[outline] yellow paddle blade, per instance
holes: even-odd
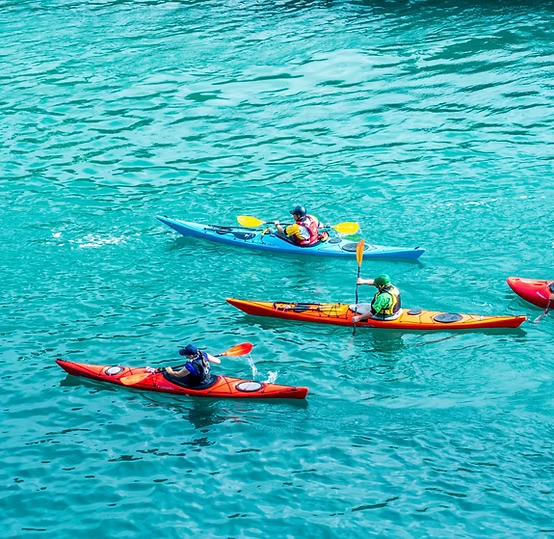
[[[355,222],[344,222],[333,226],[331,227],[341,234],[349,235],[351,234],[355,234],[359,229],[359,224]]]
[[[245,227],[258,227],[264,224],[264,221],[261,220],[251,216],[241,215],[237,217],[237,222],[238,220],[239,224]]]
[[[124,376],[119,380],[123,385],[127,386],[131,386],[137,384],[141,382],[153,374],[151,373],[142,373],[140,374]]]
[[[358,242],[358,244],[356,248],[356,257],[359,270],[361,267],[363,257],[364,247],[364,241],[363,239]]]

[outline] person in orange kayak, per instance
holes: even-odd
[[[392,284],[389,276],[385,274],[381,274],[374,279],[366,279],[358,278],[357,285],[374,285],[378,290],[371,303],[370,309],[366,313],[353,317],[352,320],[354,323],[364,321],[373,318],[381,320],[393,320],[399,317],[401,313],[401,299],[399,290]]]
[[[168,374],[192,387],[196,386],[200,386],[210,379],[210,363],[220,364],[220,359],[211,355],[204,351],[200,350],[192,344],[188,344],[185,348],[179,350],[179,355],[185,356],[188,360],[182,368],[176,371],[170,366],[166,367],[164,371]]]
[[[308,247],[316,244],[320,241],[324,241],[329,237],[327,232],[320,233],[320,228],[324,227],[314,216],[307,214],[305,206],[297,205],[289,212],[293,217],[296,223],[289,225],[285,228],[277,221],[273,222],[277,229],[278,233],[291,239],[297,245],[304,247]]]

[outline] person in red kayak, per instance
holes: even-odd
[[[327,232],[320,233],[320,228],[324,227],[314,216],[307,214],[305,206],[297,205],[289,212],[293,217],[296,223],[289,225],[285,228],[276,220],[274,224],[279,234],[291,240],[297,245],[304,247],[308,247],[316,244],[321,241],[324,241],[329,237]]]
[[[185,348],[179,350],[179,354],[186,357],[188,361],[181,369],[176,371],[171,366],[165,367],[165,372],[180,381],[191,387],[204,385],[210,378],[210,363],[220,364],[221,360],[199,349],[192,344],[188,344]]]
[[[389,276],[385,274],[381,274],[374,279],[366,279],[358,278],[357,285],[374,285],[378,290],[371,303],[370,309],[366,313],[353,317],[352,320],[354,323],[364,321],[373,318],[381,320],[393,320],[399,317],[402,311],[400,293],[398,289],[392,284]]]

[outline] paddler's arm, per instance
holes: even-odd
[[[274,221],[274,225],[276,228],[278,232],[278,233],[283,234],[284,232],[284,230],[282,226],[280,225],[279,221]]]
[[[279,224],[279,221],[275,221],[274,224],[275,225],[277,230],[280,234],[284,234],[288,236],[295,236],[299,238],[299,239],[303,239],[302,238],[300,234],[300,228],[296,223],[289,225],[285,228]]]
[[[176,371],[170,366],[169,366],[165,369],[168,374],[181,378],[179,377],[184,377],[189,375],[190,374],[186,367],[183,367],[183,369]]]
[[[366,279],[358,278],[357,283],[357,285],[371,285],[375,286],[374,283],[374,279]]]
[[[371,311],[369,311],[359,316],[354,316],[352,319],[353,323],[362,322],[369,319],[372,315]]]
[[[217,357],[210,355],[212,354],[206,353],[208,361],[211,363],[220,364],[221,362],[221,360]]]

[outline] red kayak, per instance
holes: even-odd
[[[518,295],[525,300],[541,308],[546,308],[548,304],[551,294],[554,294],[554,281],[529,279],[514,277],[508,277],[507,282],[511,289]],[[551,306],[554,307],[554,300]]]
[[[60,367],[70,374],[76,376],[81,376],[91,379],[139,389],[201,397],[222,398],[305,399],[309,389],[305,387],[294,387],[213,375],[210,384],[206,384],[201,388],[192,388],[173,382],[166,373],[147,368],[135,368],[119,366],[108,366],[79,363],[58,359],[56,361]]]

